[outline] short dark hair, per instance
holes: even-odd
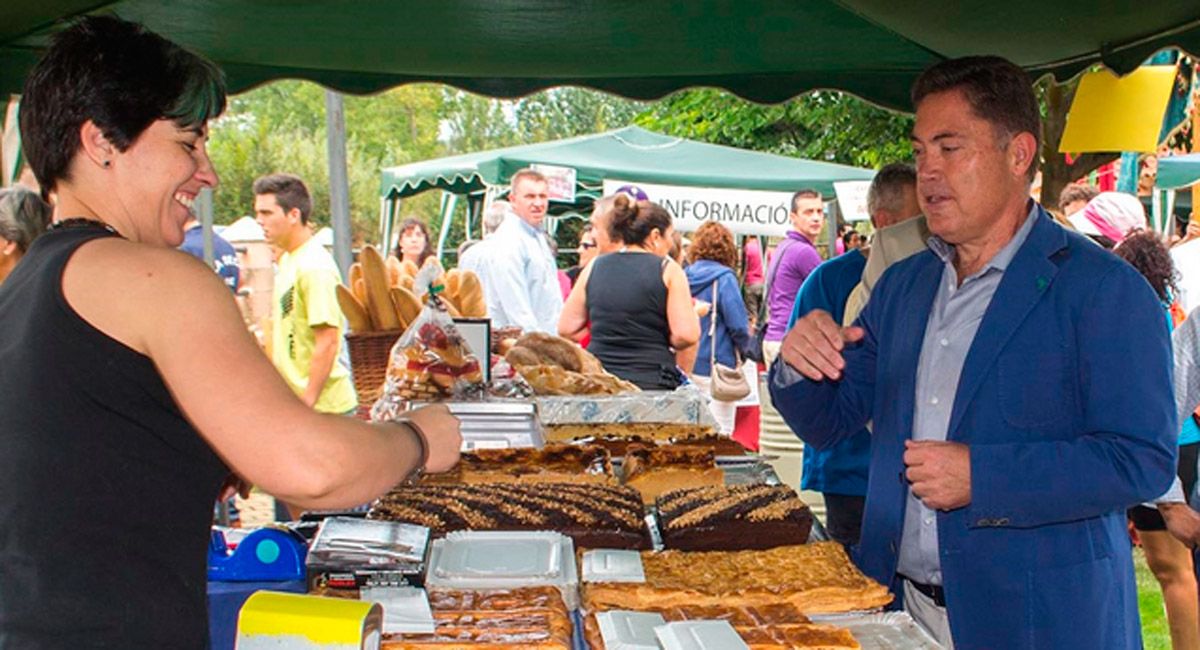
[[[311,195],[304,182],[296,175],[284,173],[274,173],[257,178],[253,184],[253,194],[258,195],[274,195],[276,201],[285,213],[293,209],[299,209],[302,223],[307,224],[311,215],[312,205]]]
[[[170,119],[183,128],[200,125],[223,112],[227,98],[222,73],[213,63],[167,40],[140,25],[108,16],[88,16],[79,20],[54,37],[44,57],[34,66],[25,82],[19,115],[23,151],[46,197],[60,181],[69,179],[70,164],[80,147],[80,127],[90,119],[118,151],[126,151],[151,124],[160,119]]]
[[[867,197],[867,211],[873,219],[877,210],[882,209],[894,212],[899,210],[904,197],[903,190],[907,188],[915,188],[917,177],[915,169],[911,164],[895,162],[884,166],[876,174],[869,187]],[[906,217],[914,215],[903,215]]]
[[[611,214],[609,229],[612,239],[631,245],[641,245],[656,228],[664,235],[672,225],[672,217],[661,205],[648,201],[636,201],[628,195],[622,193],[612,197],[610,210]]]
[[[799,199],[804,198],[813,198],[822,199],[822,196],[820,192],[811,188],[805,188],[798,191],[793,194],[790,203],[791,212],[796,212],[796,204]]]
[[[1071,203],[1079,201],[1086,203],[1100,194],[1099,189],[1094,186],[1076,183],[1072,183],[1063,188],[1059,195],[1057,205],[1060,211],[1065,211],[1065,206]]]
[[[510,189],[514,191],[520,179],[527,179],[545,183],[547,180],[546,176],[541,172],[531,168],[524,168],[514,173],[511,178]]]
[[[991,123],[1002,137],[1009,138],[1021,132],[1029,132],[1035,139],[1035,149],[1028,173],[1030,181],[1036,175],[1038,158],[1042,140],[1040,110],[1029,76],[1020,67],[1004,58],[996,56],[969,56],[940,62],[926,69],[914,83],[911,92],[912,105],[917,108],[928,95],[955,90],[961,91],[976,116]]]
[[[47,229],[52,213],[52,207],[38,196],[39,194],[20,185],[8,188],[0,189],[0,237],[15,243],[23,255],[33,241]]]

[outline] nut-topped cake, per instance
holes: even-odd
[[[571,537],[578,548],[646,549],[650,547],[641,499],[636,491],[625,487],[583,483],[496,483],[479,484],[401,486],[377,500],[368,514],[369,518],[410,523],[429,527],[436,535],[458,530],[545,530],[558,531]]]
[[[657,498],[658,517],[664,545],[668,548],[683,550],[738,550],[763,549],[806,543],[812,526],[812,513],[792,488],[784,485],[753,484],[749,485],[699,487],[673,491]]]

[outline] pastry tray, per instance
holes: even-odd
[[[848,629],[859,642],[863,650],[944,650],[943,646],[938,643],[914,621],[908,613],[899,611],[860,614],[812,615],[813,623],[825,623]]]
[[[668,424],[695,424],[717,428],[717,424],[708,407],[708,397],[692,386],[685,386],[673,391],[647,391],[608,396],[540,396],[536,398],[540,417],[545,424],[638,424],[645,423]]]
[[[536,412],[536,404],[521,400],[492,400],[479,402],[446,402],[446,406],[460,421],[463,441],[462,451],[489,448],[543,447],[545,443],[545,434]]]

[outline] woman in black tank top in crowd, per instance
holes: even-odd
[[[699,322],[693,309],[687,279],[679,264],[665,256],[671,247],[673,228],[671,218],[664,208],[648,201],[637,201],[625,194],[620,193],[597,202],[595,211],[603,214],[611,239],[624,244],[617,252],[598,257],[583,271],[565,304],[559,323],[559,334],[578,341],[590,326],[591,340],[587,349],[601,361],[607,371],[646,390],[672,390],[680,385],[682,378],[675,361],[675,351],[694,345],[700,337]]]
[[[222,75],[212,64],[137,25],[113,18],[85,18],[61,32],[26,81],[19,118],[25,155],[45,195],[55,196],[55,223],[33,245],[0,289],[0,510],[0,648],[208,648],[206,558],[213,503],[221,492],[255,483],[286,502],[312,509],[350,507],[373,499],[419,467],[441,472],[456,463],[460,441],[457,422],[442,406],[414,412],[412,424],[372,425],[348,418],[315,413],[293,394],[247,332],[228,288],[208,267],[177,249],[198,192],[219,182],[206,153],[207,125],[226,105]]]

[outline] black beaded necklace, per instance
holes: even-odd
[[[64,219],[53,223],[48,228],[49,231],[72,229],[100,229],[121,237],[120,233],[110,225],[102,221],[80,217]]]

